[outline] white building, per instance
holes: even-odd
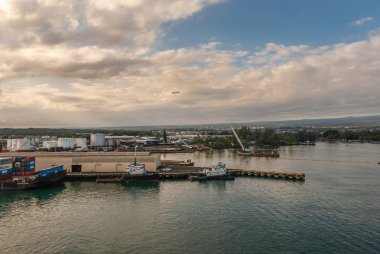
[[[95,134],[91,134],[90,141],[91,146],[105,146],[105,134],[101,133],[97,133]]]
[[[49,149],[58,147],[58,141],[44,141],[43,143],[43,147]]]
[[[74,148],[74,139],[72,138],[58,138],[58,147],[64,147],[62,148],[67,149]]]
[[[13,151],[26,150],[30,150],[31,148],[31,143],[30,139],[24,138],[22,139],[8,139],[7,142],[7,150]]]
[[[83,149],[87,148],[87,139],[85,138],[76,138],[75,141],[75,145],[76,147],[85,148]]]

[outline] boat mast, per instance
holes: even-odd
[[[234,135],[238,142],[241,147],[242,151],[247,151],[250,149],[246,149],[240,139],[238,135],[234,129],[231,125],[230,123],[230,127]]]
[[[135,150],[134,159],[134,164],[136,167],[137,163],[137,146],[135,146]]]

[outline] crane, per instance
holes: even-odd
[[[250,149],[244,147],[244,146],[239,137],[237,133],[231,125],[230,126],[230,127],[232,131],[240,146],[241,146],[242,152],[251,152]]]
[[[178,140],[179,141],[184,143],[184,147],[187,148],[192,149],[192,146],[188,145],[180,136]]]

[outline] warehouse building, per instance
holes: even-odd
[[[32,153],[7,153],[3,156],[9,157],[28,156],[32,156],[36,158],[36,171],[56,165],[63,165],[68,172],[125,172],[127,167],[135,161],[134,153],[124,152],[61,152],[57,153],[53,152],[36,152]],[[137,162],[145,164],[147,171],[155,171],[161,164],[160,155],[156,154],[153,155],[146,152],[138,152],[136,158]]]

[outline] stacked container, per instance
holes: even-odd
[[[20,176],[31,175],[35,174],[35,157],[17,157],[15,158],[14,169],[15,175]]]
[[[53,166],[53,167],[38,171],[36,175],[43,176],[59,172],[60,171],[64,171],[64,170],[63,166]]]
[[[6,180],[12,178],[13,172],[13,164],[12,166],[13,159],[9,157],[0,157],[0,181]]]

